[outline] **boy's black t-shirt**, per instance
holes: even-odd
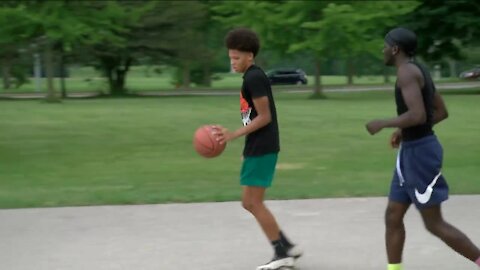
[[[243,153],[244,157],[255,156],[259,156],[272,153],[278,153],[280,149],[279,142],[279,133],[277,119],[276,109],[269,80],[262,69],[255,65],[251,65],[244,74],[240,100],[240,105],[242,121],[244,125],[248,125],[258,114],[254,106],[253,99],[265,96],[268,97],[271,115],[271,122],[265,126],[247,135],[245,141],[245,145]]]

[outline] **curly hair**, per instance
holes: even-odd
[[[260,49],[260,44],[259,39],[256,33],[250,29],[244,28],[236,28],[227,33],[225,40],[225,44],[228,49],[238,50],[244,52],[251,52],[255,57]]]

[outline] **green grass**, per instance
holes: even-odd
[[[241,197],[238,177],[243,139],[231,142],[221,157],[207,160],[197,156],[192,147],[192,135],[197,126],[208,123],[220,123],[231,129],[240,127],[237,97],[224,97],[109,98],[78,100],[67,100],[59,104],[49,104],[39,101],[1,101],[2,110],[0,140],[0,208],[64,206],[70,205],[129,204],[152,203],[237,200]],[[314,198],[354,196],[381,196],[386,195],[393,170],[395,152],[389,148],[387,143],[391,130],[386,130],[375,136],[368,135],[364,128],[365,122],[373,118],[389,117],[395,114],[392,92],[365,92],[361,93],[330,93],[327,100],[309,100],[307,94],[295,94],[283,93],[276,96],[281,136],[281,152],[275,181],[267,196],[272,199]],[[480,94],[466,90],[465,94],[444,95],[452,117],[435,129],[445,149],[444,173],[449,181],[452,193],[480,193],[479,169],[480,146],[478,142],[480,110]]]
[[[172,68],[158,67],[163,71],[159,73],[154,72],[155,67],[152,67],[147,74],[147,66],[133,66],[129,72],[126,81],[126,86],[128,90],[132,92],[143,91],[151,91],[172,90],[176,89],[172,75]],[[80,92],[91,91],[107,93],[109,88],[107,81],[99,73],[90,67],[78,67],[70,69],[70,77],[65,79],[67,92]],[[220,79],[212,81],[211,89],[238,89],[242,82],[242,78],[240,74],[223,73],[215,75]],[[354,85],[379,85],[384,84],[384,80],[383,76],[364,76],[354,77]],[[327,76],[322,76],[322,84],[332,86],[347,85],[347,77],[339,75],[329,75]],[[6,90],[0,86],[0,93],[5,92],[34,92],[36,91],[34,78],[30,78],[29,82],[19,87]],[[443,78],[437,82],[458,82],[460,79],[452,78]],[[308,75],[308,86],[314,86],[314,76]],[[60,88],[60,80],[55,78],[55,86],[58,92]],[[42,92],[46,92],[46,80],[42,79]],[[390,78],[392,82],[396,79],[393,76]],[[192,84],[192,88],[198,88],[198,86]]]

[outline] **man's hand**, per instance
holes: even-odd
[[[384,121],[382,120],[373,120],[366,124],[366,128],[371,135],[374,135],[380,131],[385,127],[384,125]]]
[[[397,129],[393,134],[392,132],[390,143],[393,149],[394,148],[399,148],[400,144],[402,140],[402,136],[401,129]]]
[[[233,133],[231,132],[227,129],[220,125],[213,125],[212,128],[213,135],[215,135],[217,141],[221,144],[227,143],[227,142],[232,140],[235,138]]]

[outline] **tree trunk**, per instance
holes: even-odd
[[[353,81],[354,71],[353,62],[351,58],[349,57],[348,57],[346,62],[347,70],[347,81],[348,85],[353,85]]]
[[[111,94],[115,96],[121,96],[126,94],[125,82],[126,80],[126,72],[124,69],[118,68],[114,71],[115,76],[113,77],[115,77],[113,81],[113,88]]]
[[[115,90],[114,83],[113,72],[113,68],[112,68],[109,66],[104,65],[105,73],[108,80],[110,93],[111,95]]]
[[[188,89],[190,86],[191,81],[190,74],[190,66],[188,62],[186,63],[184,63],[182,70],[182,84],[183,88]]]
[[[1,62],[2,68],[3,88],[5,89],[9,89],[11,85],[10,72],[11,64],[9,59],[7,58],[9,57],[4,57]]]
[[[66,98],[67,96],[65,78],[66,76],[65,71],[64,52],[63,48],[63,44],[59,44],[59,48],[58,60],[60,71],[60,78],[61,96],[62,98]]]
[[[211,70],[210,65],[206,64],[204,64],[203,67],[203,82],[204,86],[210,87],[212,83],[211,76]]]
[[[128,73],[131,63],[133,59],[127,56],[126,58],[113,56],[103,56],[101,60],[104,71],[108,79],[110,92],[110,95],[117,96],[121,96],[126,94],[125,81],[126,83],[126,74]]]
[[[50,43],[48,42],[44,45],[45,47],[44,51],[45,63],[45,72],[47,79],[47,92],[46,101],[49,102],[59,102],[60,100],[56,93],[54,83],[54,70],[53,51]]]
[[[321,78],[321,62],[319,58],[315,58],[315,64],[314,62],[315,70],[315,76],[314,74],[315,80],[314,91],[312,97],[313,98],[325,98],[325,95],[324,97],[323,93]]]

